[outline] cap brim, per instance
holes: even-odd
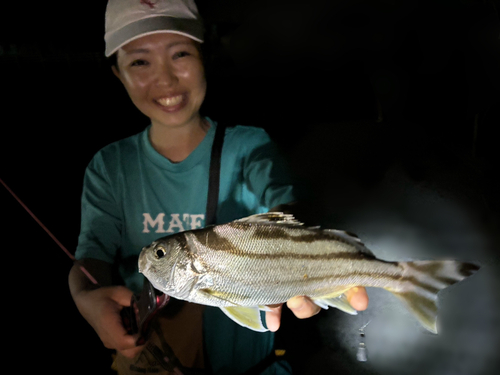
[[[125,26],[110,35],[105,35],[106,45],[106,49],[105,53],[106,57],[110,56],[123,46],[128,43],[143,36],[159,33],[173,33],[183,35],[203,44],[203,26],[197,19],[186,19],[163,16],[157,16],[143,19]]]

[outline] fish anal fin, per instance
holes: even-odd
[[[437,300],[437,296],[433,299],[420,295],[416,292],[408,291],[410,292],[399,292],[399,293],[389,290],[405,304],[411,313],[413,313],[422,326],[432,333],[437,334],[437,315],[438,311]]]
[[[259,306],[250,307],[238,306],[228,306],[226,307],[221,307],[221,310],[230,318],[237,323],[242,326],[258,332],[264,332],[269,330],[263,326],[261,318]]]
[[[334,307],[338,309],[351,315],[357,315],[357,311],[352,307],[348,301],[346,295],[343,293],[348,290],[346,289],[335,293],[320,297],[314,298],[312,299],[314,303],[323,308],[328,310],[328,307]]]

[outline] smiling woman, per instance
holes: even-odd
[[[112,68],[115,75],[119,78],[136,107],[145,115],[151,119],[150,140],[155,150],[173,162],[178,162],[183,160],[195,149],[205,136],[209,126],[205,120],[201,118],[199,111],[206,94],[206,83],[199,43],[185,36],[171,33],[157,33],[144,36],[133,41],[120,48],[117,52],[117,67]],[[179,136],[185,142],[179,143]]]
[[[81,229],[75,258],[106,288],[96,288],[90,285],[78,266],[72,268],[69,281],[72,296],[81,314],[94,329],[106,347],[117,351],[115,365],[120,374],[152,373],[168,374],[169,364],[159,363],[155,353],[161,351],[160,363],[168,351],[175,353],[174,361],[187,368],[204,368],[206,354],[210,363],[209,372],[215,374],[242,373],[259,366],[255,373],[290,374],[290,368],[285,361],[267,361],[274,350],[274,336],[272,332],[258,333],[239,326],[218,311],[188,303],[175,310],[167,306],[153,324],[156,328],[146,346],[136,347],[137,338],[127,333],[121,322],[120,311],[130,304],[132,295],[140,291],[145,278],[138,271],[138,257],[142,247],[158,238],[160,233],[193,229],[207,225],[206,218],[207,196],[211,154],[218,123],[200,115],[200,108],[205,98],[207,84],[200,46],[203,40],[203,27],[193,0],[162,0],[146,2],[133,0],[110,0],[106,12],[106,56],[113,56],[112,72],[121,82],[137,109],[150,119],[150,125],[138,134],[115,142],[101,149],[88,164],[83,184]],[[249,126],[233,126],[222,131],[224,142],[221,153],[217,221],[221,223],[269,210],[297,199],[292,179],[274,144],[264,130]],[[298,318],[308,318],[320,309],[304,298],[292,299],[290,307]],[[280,326],[281,310],[279,306],[265,313],[267,327],[274,332]],[[115,266],[123,280],[110,280]],[[362,303],[357,306],[366,308],[367,294],[361,289]],[[163,217],[171,218],[167,232],[164,227]],[[156,231],[148,230],[147,224],[157,227]],[[116,121],[109,128],[123,125]]]

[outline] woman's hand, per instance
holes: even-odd
[[[136,346],[137,337],[127,334],[123,324],[120,312],[125,307],[130,306],[132,291],[122,286],[115,286],[111,287],[104,287],[89,291],[81,291],[74,299],[76,304],[81,314],[94,329],[106,348],[116,350],[126,357],[131,358],[135,357],[143,348],[143,346]]]
[[[302,319],[308,318],[317,314],[322,309],[311,300],[307,297],[301,296],[297,296],[287,301],[287,305],[297,318]],[[368,305],[368,296],[364,287],[356,287],[347,291],[345,294],[349,302],[353,308],[359,311],[365,310]],[[270,306],[271,310],[266,312],[266,324],[269,330],[274,332],[278,330],[280,326],[282,308],[283,304]]]

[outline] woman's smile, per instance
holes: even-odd
[[[164,96],[154,100],[156,104],[160,106],[162,110],[169,113],[173,113],[181,110],[187,106],[188,102],[188,96],[187,92],[182,94],[176,94],[168,96]]]

